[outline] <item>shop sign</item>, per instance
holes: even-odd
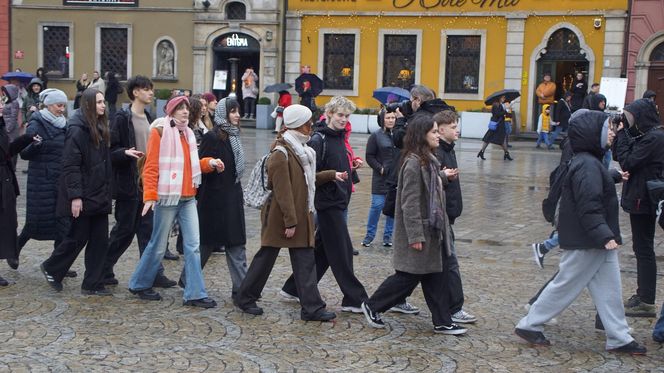
[[[454,9],[475,10],[502,10],[517,7],[521,0],[388,0],[387,2],[395,9],[414,8],[427,9]],[[357,3],[359,0],[299,0],[303,3],[332,3],[336,4],[347,3]],[[375,2],[375,0],[362,0],[365,2]]]
[[[260,50],[260,46],[258,42],[252,37],[248,35],[241,33],[231,33],[223,35],[216,39],[213,46],[215,50],[222,51],[235,51],[239,50],[246,51],[256,51]]]
[[[20,50],[16,50],[18,51],[15,51],[14,58],[17,59],[24,59],[24,51]]]
[[[248,41],[246,37],[241,37],[237,34],[232,34],[232,35],[226,37],[226,38],[222,39],[221,43],[223,47],[248,47]]]
[[[63,5],[86,6],[110,6],[133,7],[138,7],[138,0],[63,0]]]

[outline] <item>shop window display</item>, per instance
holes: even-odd
[[[355,71],[354,70],[355,34],[324,34],[324,52],[323,79],[325,89],[342,90],[353,90],[353,84]]]
[[[415,57],[417,54],[417,35],[384,35],[384,50],[383,79],[382,86],[394,86],[409,89],[415,82],[415,70],[417,62]]]

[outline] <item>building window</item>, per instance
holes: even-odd
[[[653,50],[650,56],[650,61],[664,61],[664,43],[661,43]]]
[[[42,55],[43,59],[41,64],[44,68],[47,76],[58,78],[70,78],[69,69],[69,60],[68,49],[70,41],[70,30],[69,26],[48,26],[42,26]]]
[[[128,28],[114,28],[100,27],[100,64],[101,74],[111,71],[117,74],[121,80],[126,80],[128,75],[127,65],[128,37]]]
[[[323,57],[323,79],[325,89],[338,90],[353,90],[354,85],[355,67],[355,34],[324,34]]]
[[[446,44],[445,83],[445,93],[479,94],[480,76],[481,50],[482,37],[473,35],[448,35]]]
[[[226,15],[226,19],[231,20],[246,20],[246,7],[244,3],[238,2],[231,2],[226,5],[225,11]]]
[[[415,82],[417,59],[417,35],[384,35],[383,52],[383,67],[382,86],[394,86],[409,89]]]

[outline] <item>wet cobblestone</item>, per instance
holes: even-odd
[[[125,290],[139,253],[134,242],[115,269],[121,284],[113,288],[114,297],[85,297],[80,294],[80,277],[64,280],[64,292],[54,293],[44,280],[37,266],[52,252],[52,242],[30,241],[23,250],[20,269],[15,272],[3,264],[1,275],[16,283],[0,290],[0,371],[124,371],[259,372],[377,371],[448,372],[588,371],[593,372],[664,371],[664,348],[650,338],[655,319],[628,319],[635,338],[650,349],[647,357],[630,357],[604,352],[604,335],[594,330],[594,307],[586,291],[545,331],[553,344],[550,348],[533,349],[513,334],[514,325],[525,313],[523,305],[556,270],[559,252],[547,255],[543,271],[535,266],[529,244],[547,238],[552,228],[541,218],[540,203],[546,192],[549,171],[558,163],[559,151],[534,150],[531,143],[514,143],[514,162],[505,162],[499,149],[489,149],[486,162],[475,158],[480,142],[461,139],[456,149],[460,165],[465,210],[454,226],[466,298],[465,308],[480,319],[464,337],[435,336],[420,288],[409,299],[423,310],[419,316],[384,314],[388,327],[382,330],[369,327],[362,316],[340,312],[341,295],[332,276],[328,272],[319,285],[328,307],[339,315],[333,323],[300,322],[298,305],[281,299],[277,291],[291,271],[287,251],[281,253],[259,303],[267,312],[259,318],[243,314],[230,302],[230,281],[224,256],[215,253],[204,270],[209,294],[220,303],[216,309],[201,310],[183,307],[179,288],[161,290],[163,302],[142,302]],[[351,236],[361,252],[354,260],[356,274],[371,294],[384,278],[392,273],[391,252],[376,242],[369,248],[361,247],[370,199],[370,169],[364,168],[349,210]],[[626,214],[620,215],[625,244],[620,250],[624,298],[632,294],[636,286],[635,264]],[[244,128],[243,135],[249,169],[267,149],[272,133]],[[252,258],[259,244],[258,212],[247,208],[248,258]],[[176,262],[164,261],[167,275],[175,279],[182,267],[182,259]],[[367,136],[354,134],[351,143],[362,157]],[[664,255],[662,230],[657,229],[657,256]],[[662,270],[660,265],[658,308],[664,298]],[[19,226],[23,225],[25,200],[19,197]],[[83,274],[82,257],[72,267]],[[25,190],[25,175],[19,172],[21,190]],[[26,162],[19,161],[18,170],[28,167]]]

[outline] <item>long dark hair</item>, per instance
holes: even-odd
[[[226,110],[226,118],[223,118],[232,126],[236,126],[230,122],[229,117],[230,114],[233,109],[239,110],[240,108],[239,102],[234,98],[227,98],[224,102]],[[223,130],[215,123],[215,129],[216,129],[220,139],[224,141],[228,138],[228,134]],[[240,128],[240,124],[238,123],[237,127]]]
[[[110,133],[108,124],[108,120],[106,112],[102,115],[97,115],[96,106],[97,94],[104,94],[100,91],[93,88],[89,88],[84,90],[80,100],[80,110],[90,131],[90,136],[96,148],[103,142],[105,146],[110,147]]]
[[[430,115],[424,114],[414,115],[408,123],[408,128],[403,143],[403,148],[402,152],[401,163],[405,160],[408,155],[413,154],[419,157],[422,166],[428,166],[430,162],[430,157],[433,153],[431,148],[427,141],[427,133],[433,128],[434,124],[433,117]]]
[[[200,118],[203,105],[200,101],[201,97],[200,95],[193,95],[188,98],[189,104],[189,125],[191,128],[195,128],[198,126],[198,122]]]

